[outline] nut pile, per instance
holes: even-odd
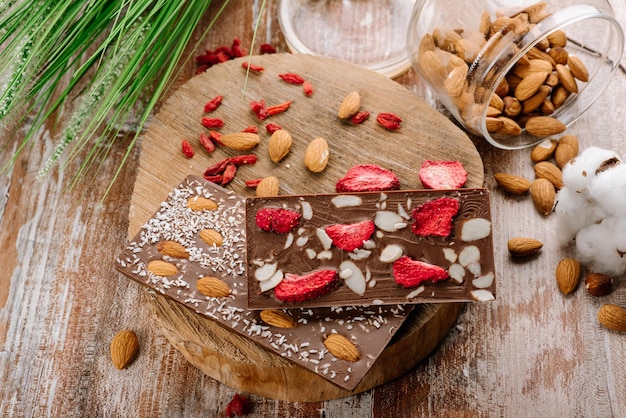
[[[579,57],[566,51],[567,37],[565,31],[559,30],[542,39],[525,54],[518,61],[499,83],[491,97],[486,97],[487,86],[484,80],[494,74],[476,75],[477,67],[483,67],[501,55],[501,45],[510,44],[510,58],[522,48],[522,39],[530,30],[549,15],[546,2],[539,2],[509,16],[496,16],[493,20],[488,12],[484,11],[478,28],[439,28],[424,36],[421,41],[416,64],[423,76],[436,88],[446,94],[468,128],[480,134],[480,119],[486,108],[486,128],[493,135],[516,136],[521,134],[523,129],[532,136],[541,137],[559,134],[565,131],[565,125],[551,115],[564,104],[567,98],[579,92],[578,83],[589,81],[588,70]]]

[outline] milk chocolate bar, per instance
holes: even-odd
[[[360,307],[340,306],[329,308],[255,311],[247,308],[245,199],[201,178],[190,176],[169,194],[168,198],[117,258],[116,268],[134,280],[183,304],[194,311],[251,340],[263,347],[315,373],[346,390],[354,390],[412,310],[410,306],[382,306]],[[345,337],[355,350],[349,358],[336,357],[324,343],[331,334]]]
[[[298,307],[315,307],[481,301],[494,300],[496,288],[489,193],[486,189],[460,189],[447,191],[425,190],[253,198],[247,200],[247,248],[248,308],[255,309]]]

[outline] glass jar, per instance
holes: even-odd
[[[406,51],[406,34],[415,0],[281,0],[278,5],[278,19],[289,49],[293,52],[343,59],[390,77],[400,75],[411,67]]]
[[[558,134],[580,117],[605,90],[622,59],[624,35],[607,0],[553,0],[545,2],[493,0],[485,1],[460,0],[456,1],[418,0],[415,5],[409,27],[407,47],[412,64],[439,100],[469,132],[483,137],[494,146],[505,149],[517,149],[537,144],[549,136]]]

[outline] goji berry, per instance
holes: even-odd
[[[383,112],[378,114],[376,119],[379,124],[384,128],[388,130],[395,130],[399,129],[402,121],[402,118],[392,113],[387,112]]]
[[[212,153],[215,149],[215,144],[208,135],[204,133],[200,133],[199,139],[200,143],[203,147],[208,153]]]
[[[239,155],[231,157],[227,159],[227,162],[235,165],[238,166],[246,164],[255,164],[257,161],[257,156],[254,154],[241,154],[243,155]]]
[[[309,97],[312,96],[314,91],[311,83],[307,81],[306,80],[303,84],[303,91],[305,95]]]
[[[209,138],[215,143],[219,145],[223,145],[223,143],[221,141],[222,134],[216,131],[209,131]]]
[[[217,118],[213,118],[203,117],[201,121],[202,125],[207,128],[209,129],[216,128],[220,128],[224,126],[224,123],[221,119]]]
[[[206,169],[204,173],[204,176],[211,176],[220,174],[224,171],[226,167],[229,162],[228,158],[221,160]]]
[[[267,118],[266,106],[265,102],[262,98],[260,101],[251,101],[250,103],[250,107],[251,109],[261,121]]]
[[[222,180],[223,176],[221,174],[213,175],[206,175],[206,174],[203,176],[205,180],[218,184],[222,182]]]
[[[234,178],[237,170],[237,166],[234,164],[229,162],[226,166],[224,171],[222,175],[222,180],[220,184],[225,185],[231,182]]]
[[[263,66],[251,63],[249,63],[246,61],[245,61],[242,63],[242,67],[247,70],[249,70],[255,72],[262,72],[265,70]]]
[[[245,183],[246,187],[254,188],[258,186],[262,179],[248,179],[250,180],[246,180]]]
[[[266,112],[268,116],[274,115],[285,112],[287,110],[288,110],[292,102],[293,101],[288,101],[277,105],[271,106],[267,108]]]
[[[359,112],[353,116],[351,120],[353,124],[360,124],[367,120],[370,116],[370,112],[368,111],[361,111]]]
[[[277,75],[286,82],[290,84],[294,84],[299,85],[303,84],[305,80],[300,76],[298,74],[292,73],[285,73]]]
[[[206,103],[203,109],[204,113],[209,113],[215,111],[221,104],[224,96],[218,95]]]
[[[187,158],[191,158],[194,156],[194,152],[192,147],[188,140],[184,138],[181,142],[182,152]]]
[[[272,123],[268,123],[265,128],[266,128],[266,132],[271,135],[272,134],[278,130],[281,130],[282,128],[282,127],[276,124]]]
[[[275,47],[270,44],[266,43],[260,45],[260,53],[263,54],[272,54],[277,52]]]
[[[256,126],[249,126],[242,130],[242,132],[245,132],[258,134],[258,127]]]

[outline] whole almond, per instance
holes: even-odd
[[[218,206],[213,200],[199,196],[193,196],[187,200],[186,207],[194,211],[211,210],[215,210]]]
[[[110,351],[111,359],[115,367],[121,370],[130,365],[137,355],[139,350],[139,341],[137,336],[133,331],[127,330],[121,330],[113,338],[110,345]]]
[[[519,115],[522,111],[522,105],[520,101],[516,98],[512,96],[507,96],[502,99],[504,108],[503,107],[502,113],[507,117],[515,117]]]
[[[556,268],[555,275],[557,284],[561,292],[565,295],[569,294],[575,290],[580,280],[581,266],[577,260],[570,258],[565,258],[558,263]]]
[[[548,53],[554,60],[557,64],[559,64],[563,65],[567,64],[569,55],[567,51],[562,47],[552,47],[548,52]]]
[[[534,147],[531,153],[531,160],[535,163],[548,160],[553,157],[557,146],[557,141],[553,139],[547,139]]]
[[[494,132],[497,134],[511,136],[516,136],[521,134],[522,129],[518,123],[512,119],[501,115],[498,119],[503,123],[501,127]]]
[[[279,193],[279,182],[278,178],[271,176],[262,179],[259,183],[256,188],[256,196],[261,197],[277,196]]]
[[[505,122],[498,117],[491,117],[487,116],[485,119],[486,128],[488,132],[495,133],[503,129]]]
[[[461,95],[465,86],[467,77],[468,67],[464,62],[464,65],[455,67],[448,75],[444,82],[444,87],[448,93],[452,97],[457,97]]]
[[[283,129],[279,129],[272,134],[269,140],[268,144],[268,148],[269,156],[272,161],[276,163],[283,159],[289,152],[291,148],[293,140],[291,134],[287,131]]]
[[[201,278],[196,282],[196,286],[199,292],[206,296],[213,297],[225,297],[229,295],[231,291],[229,285],[219,278],[207,276]]]
[[[554,186],[548,179],[538,178],[531,183],[531,197],[536,208],[542,215],[546,216],[550,214],[554,206],[556,191]]]
[[[357,91],[353,91],[346,96],[341,103],[338,110],[338,117],[341,119],[346,119],[350,118],[356,114],[360,110],[361,106],[361,99],[360,95]]]
[[[557,119],[551,117],[545,116],[536,116],[528,119],[525,125],[526,131],[531,135],[539,137],[555,135],[561,133],[566,130],[566,126],[562,122]]]
[[[579,149],[579,143],[578,138],[574,135],[563,135],[558,141],[559,145],[568,145],[574,148],[575,152],[578,153]]]
[[[534,95],[522,102],[522,114],[528,114],[534,111],[540,107],[543,103],[545,98],[550,94],[551,88],[546,85],[542,85],[539,89]]]
[[[569,68],[561,64],[556,64],[556,70],[558,75],[562,86],[571,93],[578,93],[578,87],[577,83],[572,74]]]
[[[509,240],[507,244],[508,250],[511,255],[515,257],[524,257],[532,255],[538,253],[543,246],[541,242],[533,238],[529,238],[517,237]]]
[[[294,328],[297,326],[297,322],[287,313],[281,310],[262,310],[260,313],[261,320],[269,325],[284,329]]]
[[[552,66],[554,67],[556,64],[550,55],[545,52],[541,50],[535,46],[535,47],[531,48],[526,54],[527,58],[531,60],[536,59],[540,59],[545,60],[551,63]]]
[[[328,163],[330,155],[329,147],[327,142],[323,137],[318,137],[309,143],[305,151],[304,158],[304,164],[311,172],[318,173],[324,170]]]
[[[259,135],[251,132],[236,132],[223,135],[220,138],[220,143],[229,148],[238,151],[247,151],[252,149],[259,145],[260,141]]]
[[[574,55],[569,55],[568,58],[567,64],[573,77],[581,81],[585,82],[589,81],[589,74],[587,69],[585,65],[580,58]]]
[[[614,304],[604,304],[600,309],[597,314],[598,320],[603,326],[611,330],[622,332],[626,332],[626,309]]]
[[[515,90],[514,95],[518,100],[523,101],[528,99],[534,95],[539,89],[543,84],[547,77],[549,73],[543,72],[537,72],[535,73],[530,73],[525,77],[521,81]]]
[[[562,30],[557,30],[547,36],[547,38],[550,43],[550,47],[565,47],[567,43],[567,37],[566,33]]]
[[[355,362],[359,360],[360,354],[356,346],[346,337],[340,334],[332,333],[326,338],[323,343],[330,353],[337,358],[351,362]]]
[[[522,195],[526,193],[530,190],[530,181],[523,177],[517,176],[511,174],[503,173],[495,173],[494,176],[497,184],[502,188],[509,193],[517,195]]]
[[[559,189],[563,187],[563,177],[561,169],[554,164],[548,161],[541,161],[534,166],[534,170],[537,178],[542,178],[546,179],[551,182],[556,189]]]
[[[165,277],[177,274],[178,271],[175,265],[162,260],[153,260],[148,263],[147,269],[155,275]]]
[[[175,241],[161,241],[157,246],[157,251],[161,254],[176,258],[188,259],[190,254],[186,252],[186,248],[181,244]]]
[[[201,239],[210,246],[216,245],[214,246],[218,247],[223,244],[223,238],[220,232],[216,230],[211,228],[200,230],[198,234]]]
[[[585,287],[588,293],[593,296],[600,297],[605,296],[611,293],[612,289],[612,277],[609,275],[597,273],[591,273],[586,276],[585,282]]]
[[[562,169],[566,164],[578,155],[578,141],[576,137],[572,135],[567,135],[559,139],[557,147],[554,156],[556,165]]]
[[[569,96],[570,92],[562,86],[558,84],[553,90],[551,96],[551,100],[553,104],[555,109],[559,109],[565,102]]]

